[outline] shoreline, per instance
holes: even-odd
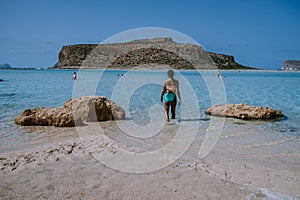
[[[73,68],[75,69],[69,68],[60,69],[40,68],[16,68],[4,69],[0,69],[0,71],[18,70],[21,71],[31,70],[44,71],[139,71],[160,72],[165,71],[173,68],[159,69],[151,69],[147,68],[143,69],[134,69],[130,68],[122,69],[114,68],[104,69],[86,68],[82,68],[78,67],[80,68]],[[174,69],[172,70],[181,71],[192,72],[199,71],[203,71],[208,72],[212,71],[235,72],[274,72],[295,73],[299,73],[300,71],[294,71],[266,69],[197,69],[193,70],[187,69],[189,70],[181,69]]]

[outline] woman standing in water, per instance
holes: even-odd
[[[73,75],[73,80],[77,80],[77,75],[75,71]]]
[[[168,123],[170,122],[169,117],[169,110],[170,106],[171,108],[172,119],[175,119],[175,113],[177,101],[177,97],[179,105],[181,105],[181,100],[179,88],[179,82],[173,78],[174,76],[174,71],[172,70],[168,70],[167,75],[168,73],[168,78],[164,83],[163,89],[161,95],[161,101],[164,101],[164,110],[166,122]]]

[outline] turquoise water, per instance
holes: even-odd
[[[55,107],[62,106],[64,102],[73,96],[74,81],[72,79],[74,70],[0,70],[0,79],[4,80],[0,85],[0,146],[10,145],[12,144],[17,145],[28,140],[32,140],[39,139],[47,133],[47,129],[30,129],[26,127],[21,127],[14,124],[13,119],[25,109],[39,107]],[[248,126],[252,126],[254,131],[258,125],[261,131],[268,133],[280,134],[283,137],[300,136],[300,73],[292,72],[236,71],[228,71],[221,73],[226,77],[222,79],[224,85],[227,103],[245,103],[260,106],[265,106],[281,110],[285,116],[283,120],[257,123],[250,121],[245,122]],[[130,117],[141,125],[145,125],[150,122],[149,112],[149,108],[155,104],[162,105],[159,100],[163,81],[166,77],[166,73],[157,71],[130,71],[133,78],[150,78],[161,80],[161,84],[154,83],[144,84],[138,87],[131,94],[129,105]],[[198,100],[199,107],[194,109],[200,109],[202,119],[210,119],[204,113],[205,109],[211,106],[210,92],[202,77],[205,76],[215,76],[217,72],[205,72],[199,73],[195,71],[187,71],[183,72],[179,72],[192,86]],[[111,98],[118,82],[129,74],[125,71],[105,71],[102,76],[96,87],[96,95],[103,95]],[[89,70],[78,72],[78,79],[75,84],[86,83],[90,77],[97,77],[101,71],[96,71]],[[86,84],[86,95],[93,95],[93,88]],[[176,114],[180,117],[181,115],[179,107]],[[187,93],[183,99],[190,99]],[[185,88],[180,87],[183,94]],[[234,119],[226,123],[234,123]],[[175,78],[180,76],[175,74]]]

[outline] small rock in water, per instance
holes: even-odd
[[[240,121],[242,120],[238,120],[234,121],[234,124],[241,125],[245,125],[247,123]]]

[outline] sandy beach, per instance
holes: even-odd
[[[101,126],[105,132],[101,134],[95,130],[96,123],[91,123],[81,129],[87,133],[79,138],[75,129],[56,128],[57,133],[60,133],[61,137],[53,138],[47,142],[41,140],[33,147],[12,152],[2,153],[0,157],[1,174],[0,193],[1,199],[300,199],[299,189],[300,183],[299,154],[289,155],[283,149],[293,148],[289,145],[299,145],[299,141],[282,141],[275,136],[270,137],[270,142],[260,144],[256,141],[261,139],[259,135],[253,136],[251,141],[246,137],[236,137],[241,126],[245,129],[246,125],[236,124],[236,127],[229,127],[225,125],[224,130],[217,144],[207,157],[202,159],[198,157],[199,146],[203,140],[204,129],[199,131],[192,145],[184,155],[166,167],[156,171],[144,173],[128,173],[109,168],[103,164],[93,156],[94,152],[106,151],[114,154],[122,148],[139,153],[139,147],[134,148],[129,145],[121,144],[117,137],[119,129],[114,122],[101,122]],[[280,153],[271,152],[271,148],[275,143],[282,146]],[[172,138],[173,136],[163,132],[166,137]],[[63,132],[68,130],[67,136],[63,136]],[[171,127],[171,131],[176,129],[175,125]]]

